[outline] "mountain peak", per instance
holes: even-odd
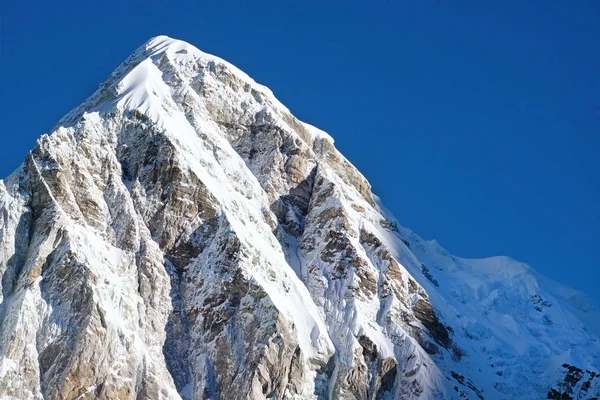
[[[177,46],[177,45],[181,46],[176,51],[186,47],[191,46],[190,44],[184,41],[177,39],[172,38],[166,35],[158,35],[151,38],[141,46],[146,50],[154,51],[162,49],[167,48],[174,45]]]
[[[434,241],[425,241],[401,225],[379,205],[366,178],[337,150],[328,134],[297,119],[270,91],[227,62],[178,40],[158,35],[134,52],[87,101],[67,115],[51,133],[42,137],[13,177],[0,183],[0,398],[192,399],[197,398],[258,399],[406,399],[589,397],[600,395],[600,342],[586,319],[596,315],[579,294],[534,274],[530,267],[505,257],[471,260],[453,256]]]
[[[152,38],[137,49],[119,66],[91,97],[80,106],[70,112],[60,121],[59,125],[68,126],[80,120],[83,114],[98,112],[105,114],[113,111],[142,113],[156,123],[162,125],[170,119],[181,117],[182,103],[192,102],[200,107],[197,91],[202,85],[203,89],[209,88],[221,97],[230,95],[243,105],[249,102],[244,99],[251,95],[250,102],[255,103],[254,112],[262,112],[265,118],[278,120],[281,125],[296,124],[300,126],[302,139],[311,142],[320,138],[332,144],[334,139],[323,131],[307,123],[298,121],[284,105],[277,99],[269,88],[258,83],[235,66],[220,58],[204,52],[184,41],[161,35]]]
[[[154,57],[159,56],[164,53],[166,53],[172,56],[179,55],[182,57],[188,55],[195,58],[205,58],[213,60],[218,60],[221,62],[226,62],[217,57],[204,52],[192,45],[182,40],[172,38],[165,35],[160,35],[151,38],[136,50],[133,54],[140,54],[144,57]]]

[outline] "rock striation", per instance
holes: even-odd
[[[233,66],[182,41],[160,35],[136,50],[87,101],[64,117],[50,133],[42,136],[16,172],[0,183],[0,399],[319,399],[588,398],[600,395],[599,313],[582,294],[545,278],[523,264],[505,257],[469,261],[451,255],[434,241],[425,241],[399,224],[380,204],[363,175],[337,151],[330,135],[297,119],[264,87]]]

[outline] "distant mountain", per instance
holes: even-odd
[[[88,100],[65,116],[50,133],[40,138],[20,169],[0,184],[0,398],[11,399],[586,399],[600,396],[600,314],[583,294],[544,278],[524,264],[502,256],[474,261],[453,256],[433,241],[426,241],[400,225],[379,203],[365,177],[337,151],[330,135],[295,118],[271,93],[237,68],[184,42],[163,36],[154,38],[133,53]]]

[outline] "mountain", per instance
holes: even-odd
[[[526,265],[506,257],[472,260],[452,256],[435,241],[425,241],[398,223],[372,193],[369,182],[336,149],[330,135],[295,118],[267,89],[233,66],[182,41],[160,35],[136,50],[88,100],[65,116],[49,134],[42,136],[16,172],[0,183],[0,398],[7,399],[489,399],[592,398],[600,395],[600,314],[583,294],[542,277]]]

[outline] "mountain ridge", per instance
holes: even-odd
[[[334,148],[331,136],[299,120],[264,87],[233,66],[182,41],[158,35],[136,50],[91,97],[66,115],[48,136],[43,134],[21,168],[0,184],[2,300],[0,304],[0,377],[6,398],[317,398],[534,398],[545,395],[585,396],[600,391],[597,375],[600,345],[576,314],[598,314],[585,303],[565,303],[580,293],[557,286],[520,262],[501,257],[473,261],[452,256],[435,241],[425,241],[401,225],[380,204],[364,176]],[[29,346],[11,332],[22,332]]]

